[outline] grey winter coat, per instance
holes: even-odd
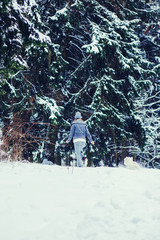
[[[74,141],[83,140],[81,141],[86,140],[86,136],[87,137],[91,144],[92,140],[93,141],[86,124],[83,120],[77,119],[79,120],[74,121],[72,124],[68,139],[67,141],[70,142],[73,137],[73,143]]]

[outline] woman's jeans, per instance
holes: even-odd
[[[82,163],[83,154],[82,153],[84,148],[86,144],[86,142],[78,141],[79,142],[74,142],[74,146],[77,162],[77,166],[79,167],[83,167],[83,161]]]

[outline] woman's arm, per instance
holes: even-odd
[[[90,133],[86,125],[85,132],[86,130],[86,135],[91,144],[94,145],[94,141],[93,141]]]

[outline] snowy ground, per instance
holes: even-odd
[[[121,168],[109,168],[105,167],[99,168],[75,168],[72,174],[72,168],[53,166],[49,166],[37,164],[17,163],[10,163],[0,162],[0,239],[3,240],[160,240],[160,170],[146,169],[132,170]]]

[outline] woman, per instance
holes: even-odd
[[[82,167],[83,166],[82,157],[83,157],[82,152],[86,144],[86,137],[88,138],[89,142],[93,145],[94,145],[94,141],[92,139],[91,134],[90,134],[86,124],[82,119],[81,113],[80,112],[76,112],[74,120],[71,127],[69,136],[67,141],[65,142],[68,143],[73,139],[74,147],[77,161],[77,165],[78,167]]]

